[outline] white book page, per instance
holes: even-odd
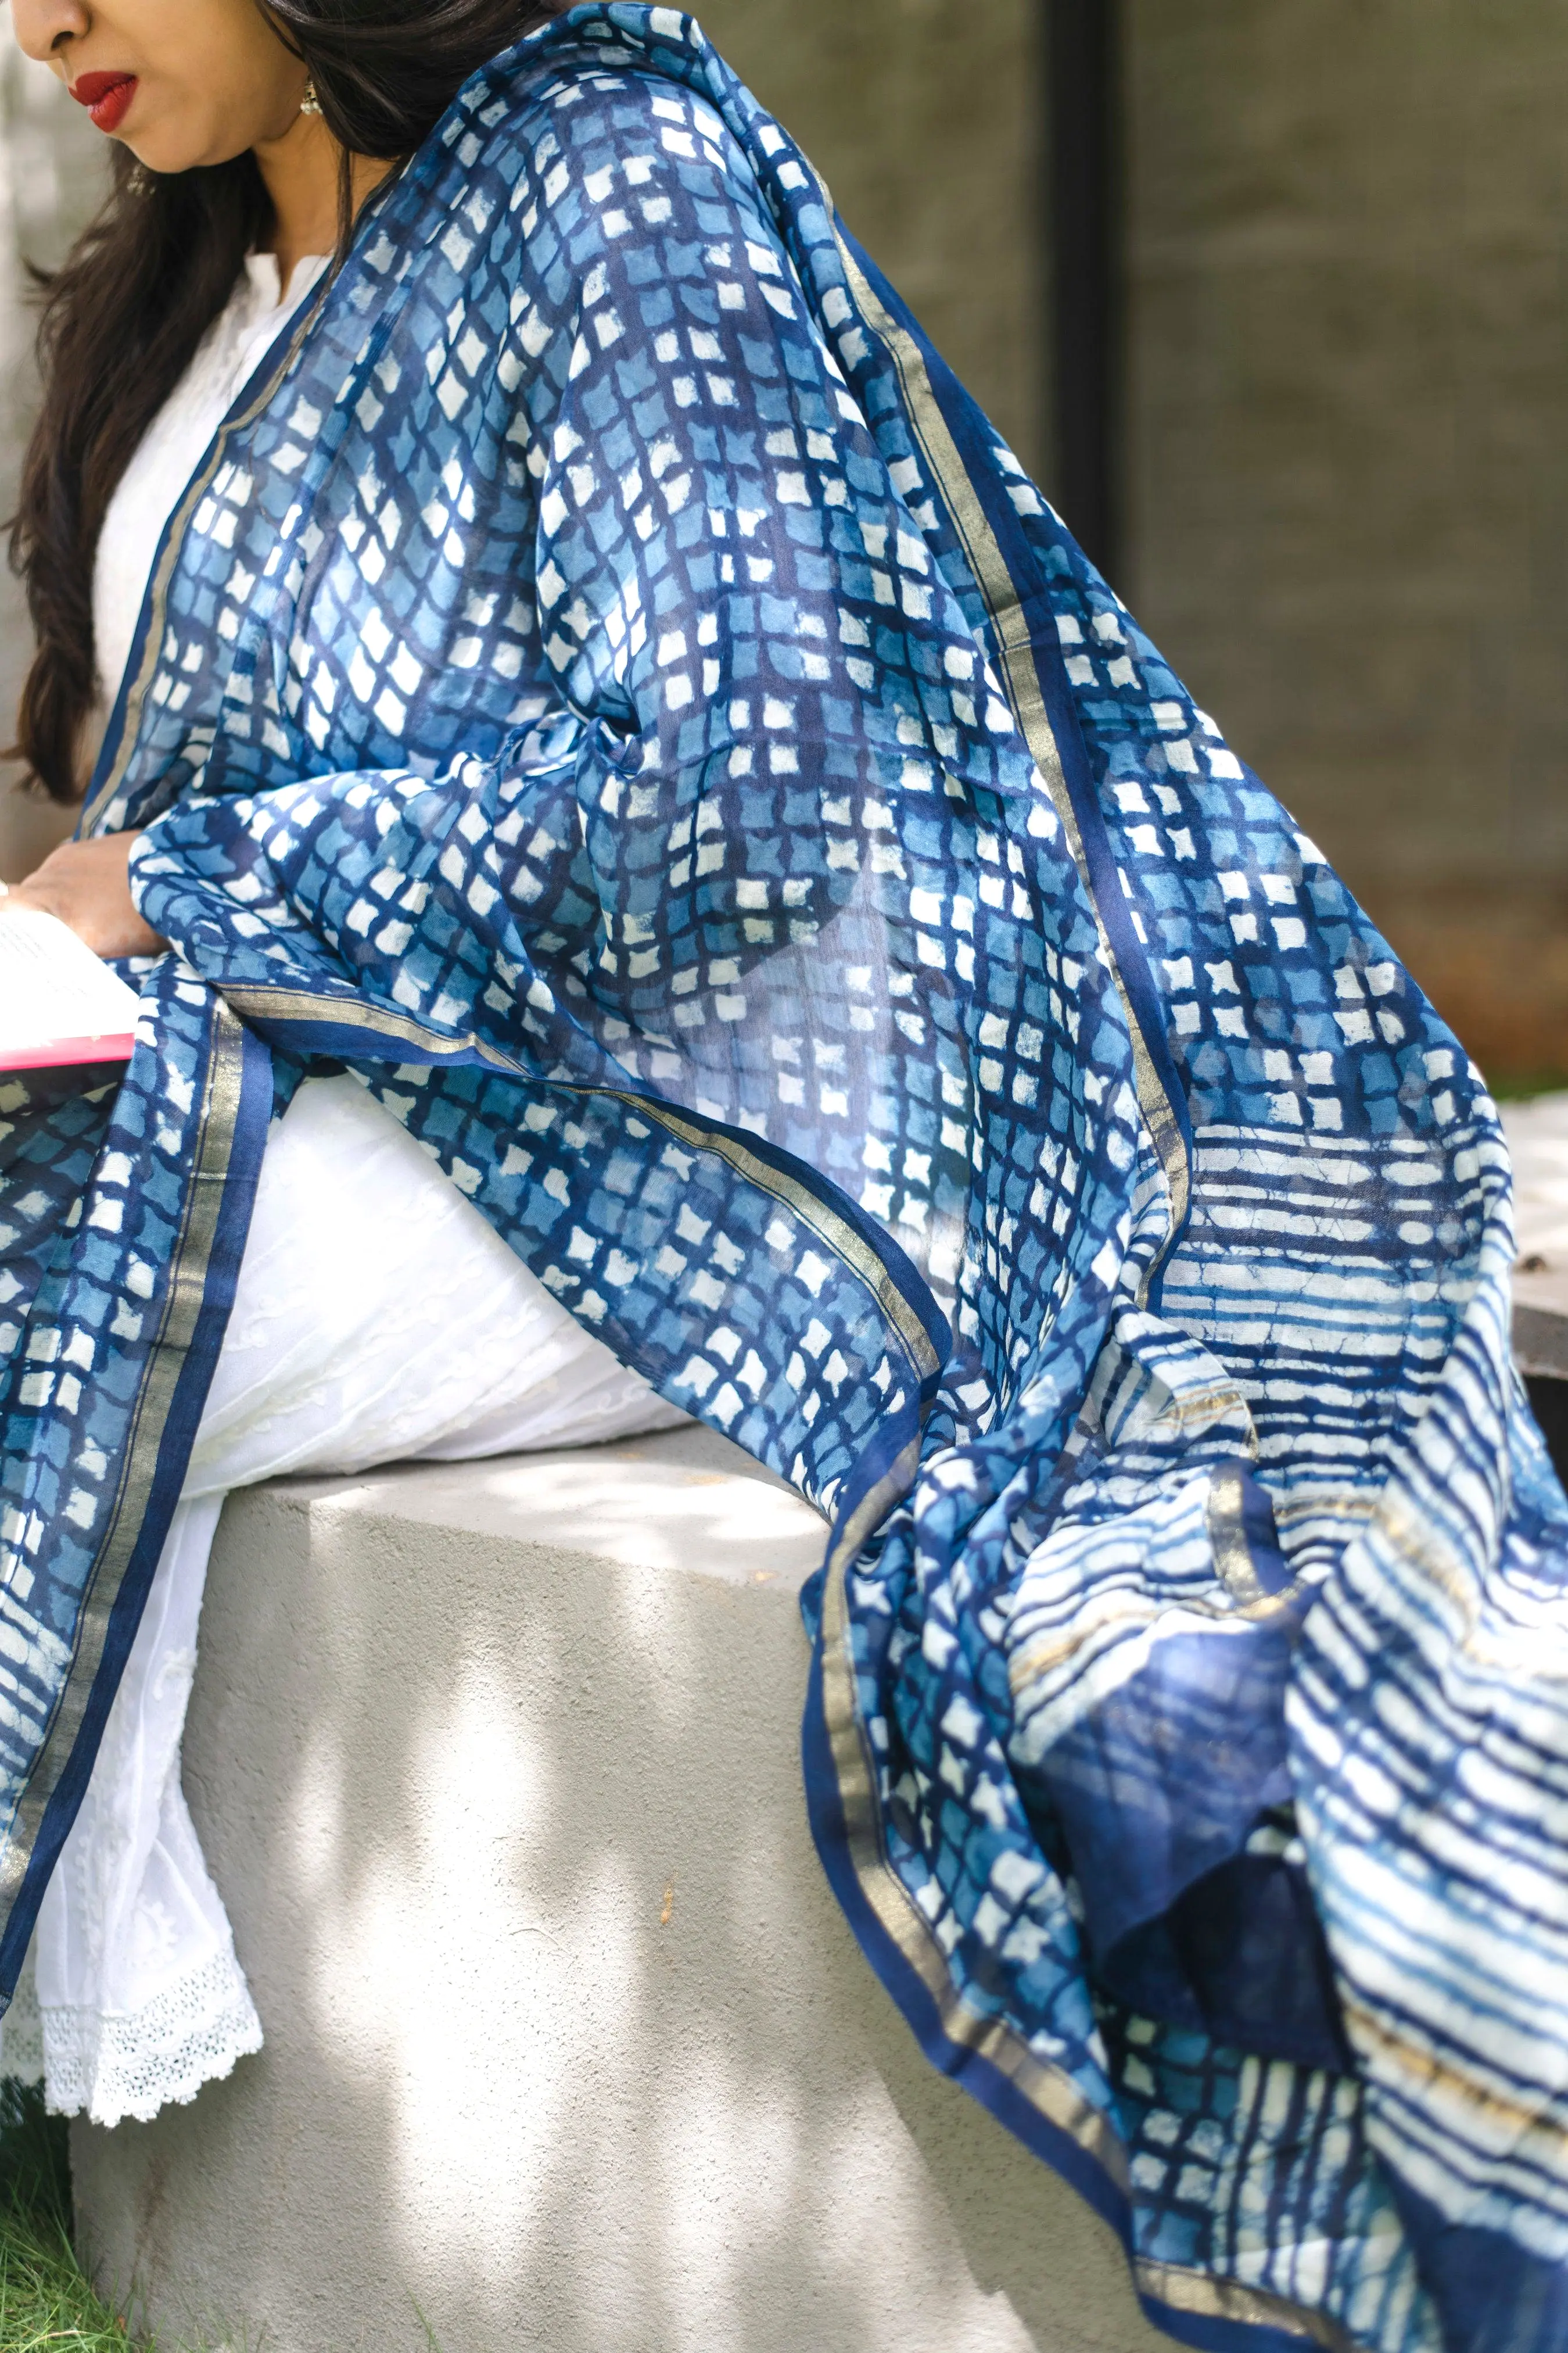
[[[46,1048],[55,1041],[123,1035],[134,1029],[140,1008],[140,997],[64,924],[52,916],[30,910],[0,913],[0,1057]]]

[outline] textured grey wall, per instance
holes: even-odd
[[[1045,83],[1037,0],[703,0],[696,13],[728,60],[800,142],[827,181],[848,227],[896,284],[934,341],[1032,470],[1047,465],[1044,164],[1040,147]]]
[[[1563,408],[1568,381],[1568,16],[1555,0],[1129,0],[1133,392],[1131,406],[1132,599],[1165,650],[1384,921],[1472,1043],[1498,1062],[1568,1064],[1568,446]]]

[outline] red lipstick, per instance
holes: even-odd
[[[139,83],[136,76],[119,72],[98,71],[82,74],[69,88],[72,98],[88,109],[96,126],[107,134],[115,132],[122,121],[134,97]]]

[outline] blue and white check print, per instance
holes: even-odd
[[[1568,1630],[1562,1577],[1568,1518],[1509,1362],[1510,1181],[1496,1116],[1474,1070],[1309,840],[1225,745],[837,223],[809,165],[678,11],[593,1],[487,68],[369,215],[347,264],[237,403],[169,530],[88,820],[147,829],[132,862],[142,909],[177,952],[148,981],[147,1041],[120,1098],[5,1106],[0,1277],[11,1364],[4,1430],[10,1916],[0,1976],[13,1973],[100,1715],[154,1557],[220,1329],[268,1107],[314,1059],[353,1071],[553,1292],[660,1388],[791,1479],[836,1522],[813,1616],[806,1785],[823,1861],[868,1955],[929,2052],[1122,2228],[1150,2314],[1189,2345],[1357,2345],[1385,2353],[1554,2353],[1568,2336]],[[134,1557],[94,1497],[138,1493]]]

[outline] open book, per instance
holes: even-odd
[[[123,982],[61,922],[37,911],[0,912],[0,1071],[129,1060],[140,1004],[137,993]]]

